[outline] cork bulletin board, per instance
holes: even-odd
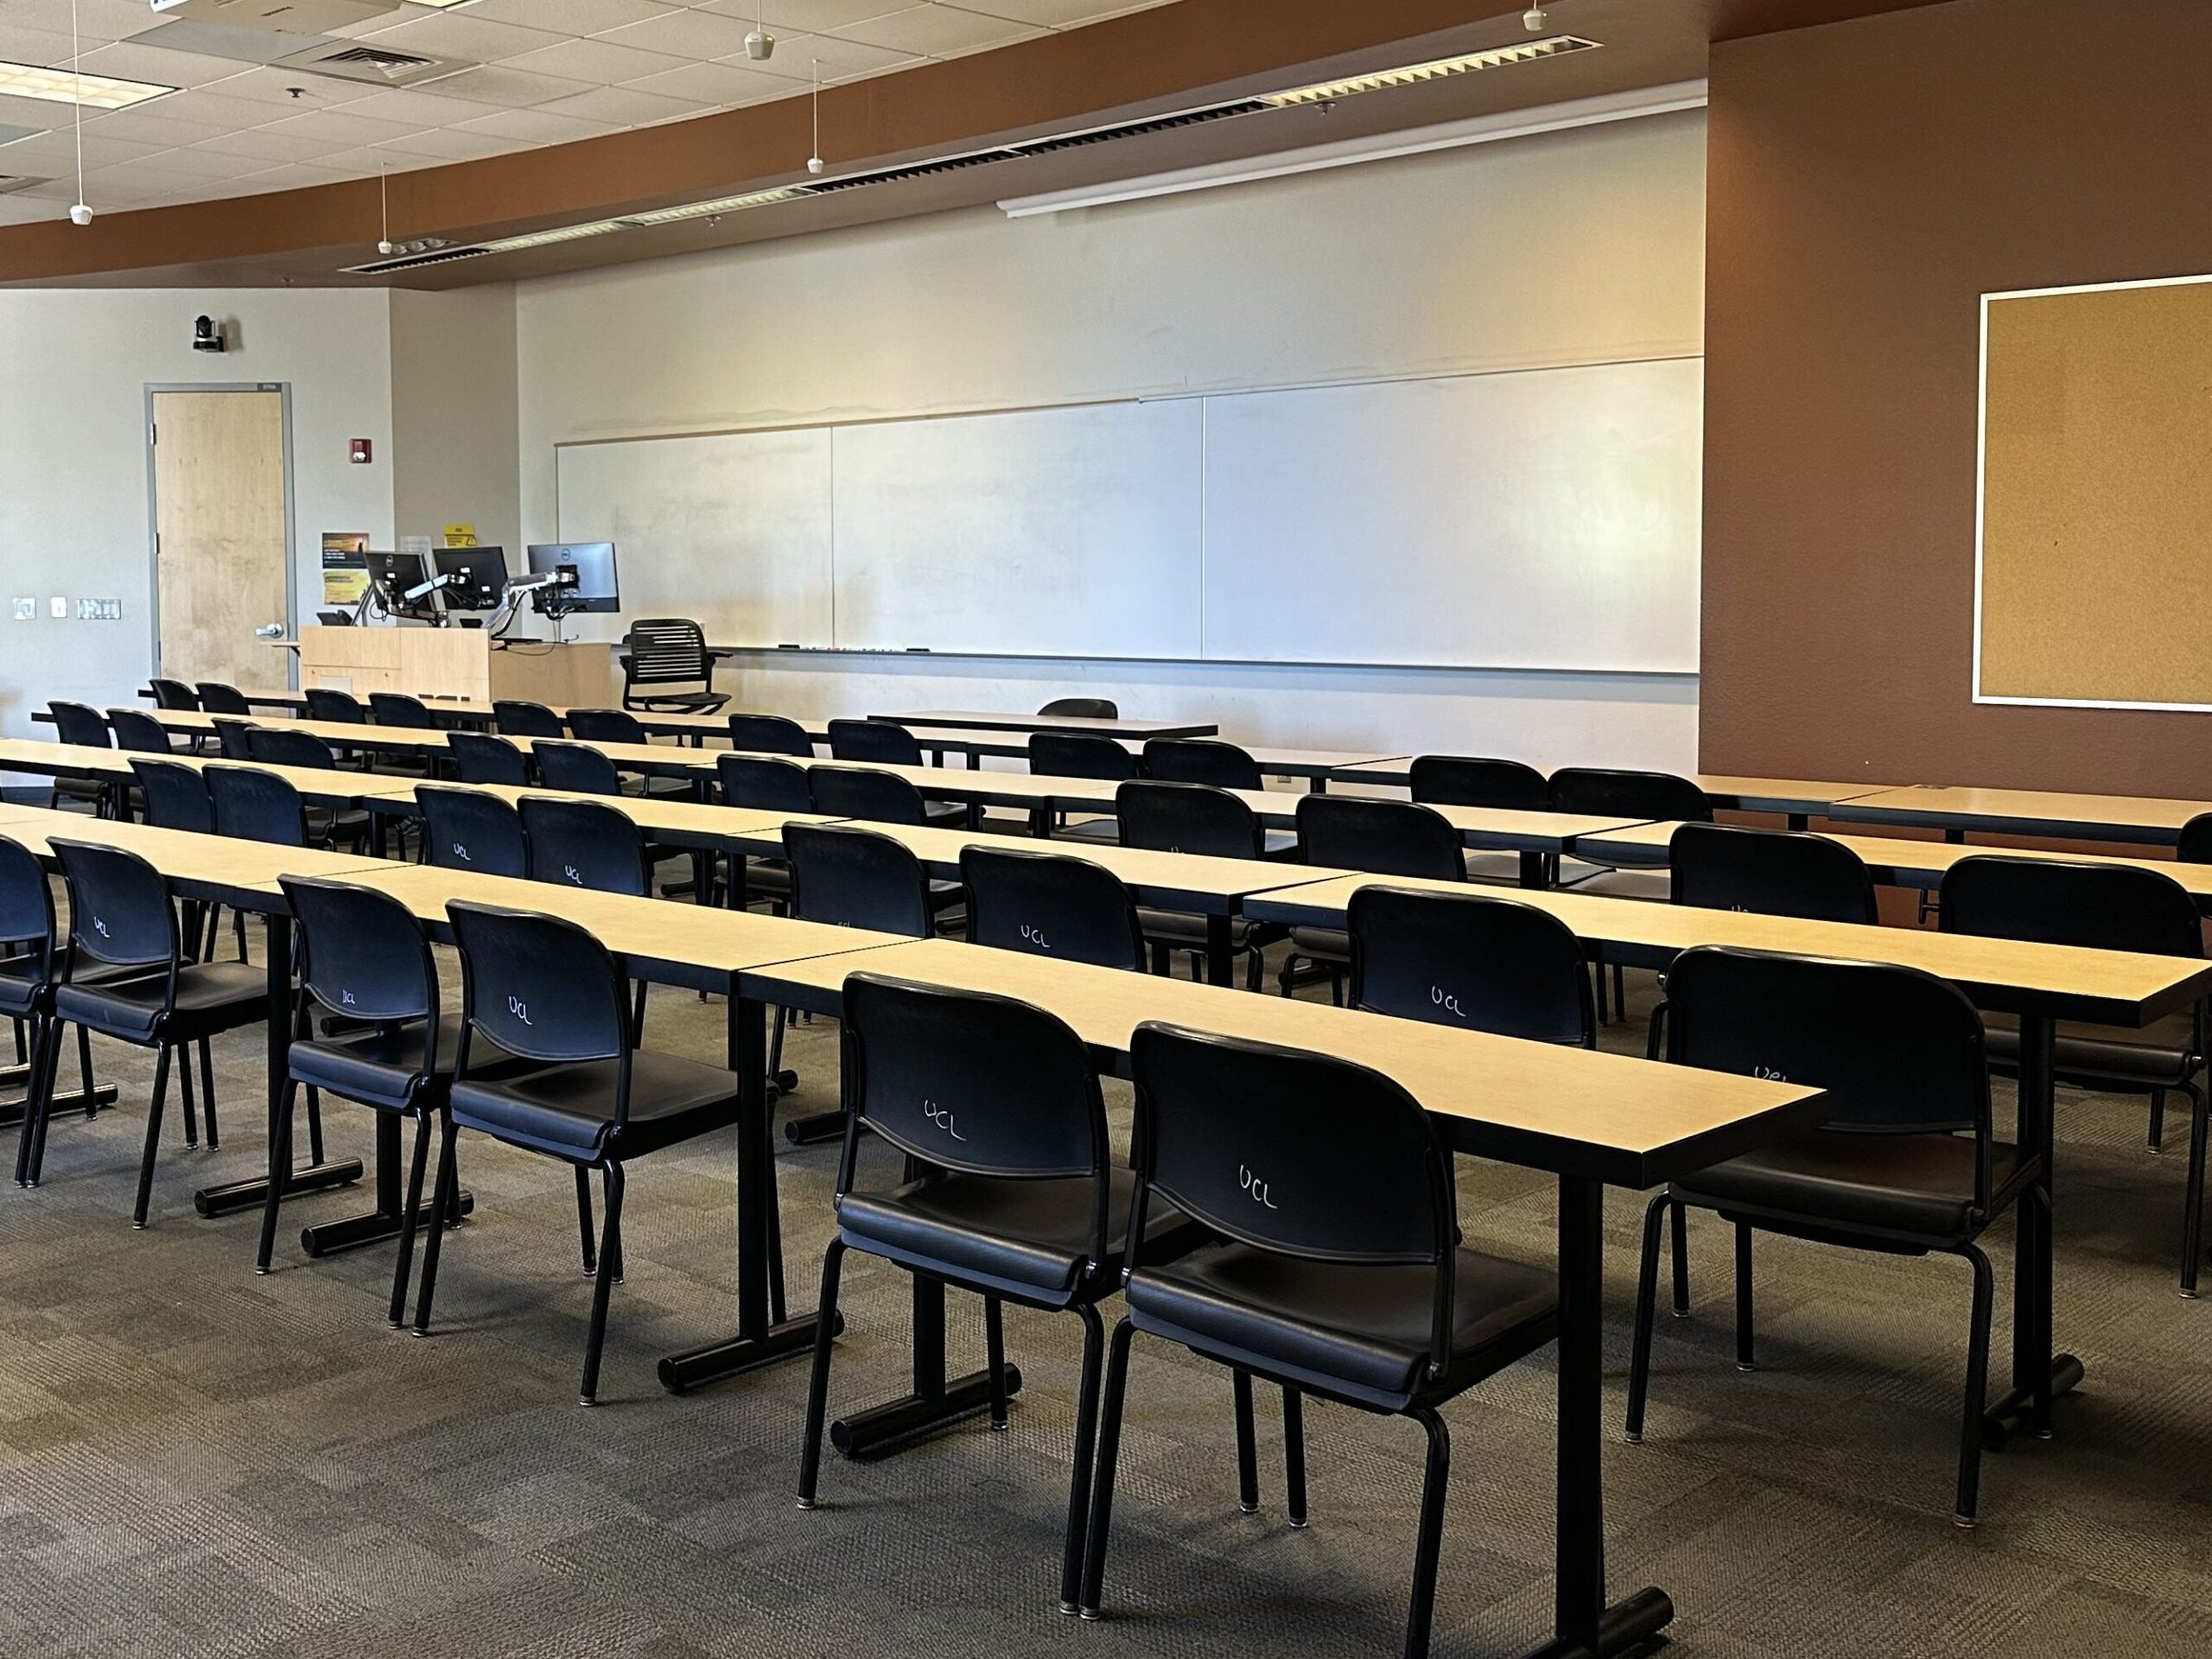
[[[1976,702],[2212,710],[2212,276],[1983,296],[1974,656]]]

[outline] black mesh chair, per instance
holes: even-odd
[[[96,709],[81,702],[55,700],[48,704],[60,743],[82,747],[108,749],[115,747],[106,719]],[[122,809],[124,788],[115,781],[99,778],[56,776],[52,781],[48,807],[59,810],[65,801],[90,804],[98,817],[116,817]]]
[[[133,1228],[145,1227],[172,1061],[180,1052],[187,1147],[197,1146],[199,1136],[193,1101],[192,1065],[195,1048],[210,1149],[219,1145],[210,1039],[269,1018],[267,983],[262,972],[241,963],[194,963],[186,961],[177,910],[166,880],[153,866],[132,853],[56,838],[50,842],[64,877],[72,927],[63,978],[53,993],[56,1039],[48,1044],[49,1057],[58,1052],[59,1028],[71,1024],[128,1045],[156,1052],[155,1080],[133,1211]],[[34,1131],[29,1179],[38,1179],[44,1141],[42,1100],[40,1127]]]
[[[741,1104],[741,1080],[728,1070],[636,1046],[632,1033],[625,971],[614,957],[584,929],[555,917],[455,901],[448,906],[462,972],[462,1020],[414,1327],[419,1336],[429,1332],[442,1240],[458,1194],[454,1152],[459,1130],[467,1129],[602,1176],[606,1200],[579,1400],[595,1404],[610,1288],[624,1274],[621,1220],[627,1163],[734,1124]],[[513,1059],[537,1063],[518,1072]]]
[[[188,738],[181,747],[168,729],[147,711],[119,708],[109,711],[107,716],[117,748],[128,753],[162,755],[189,751],[194,745]]]
[[[807,769],[791,761],[727,753],[716,759],[717,782],[724,804],[779,813],[812,813],[814,807]],[[754,857],[735,852],[729,854],[728,902],[740,908],[757,899],[768,903],[777,914],[787,911],[791,888],[787,865],[779,858]]]
[[[207,714],[233,715],[242,717],[250,716],[252,711],[248,701],[236,687],[219,682],[198,682],[195,686],[200,708]]]
[[[519,802],[519,815],[525,838],[529,880],[635,897],[652,896],[652,851],[635,823],[619,810],[599,803],[527,796]],[[641,979],[633,982],[632,1037],[641,1039],[645,1019],[648,982]]]
[[[561,739],[569,735],[561,717],[546,705],[528,700],[500,699],[493,701],[493,727],[501,736],[533,739]]]
[[[1452,1160],[1420,1105],[1391,1079],[1340,1059],[1146,1023],[1131,1039],[1136,1103],[1131,1237],[1147,1242],[1155,1208],[1169,1205],[1216,1233],[1217,1241],[1162,1261],[1142,1242],[1133,1248],[1124,1279],[1126,1309],[1110,1346],[1079,1609],[1095,1618],[1100,1607],[1131,1341],[1139,1330],[1248,1376],[1375,1414],[1411,1416],[1427,1433],[1427,1453],[1404,1653],[1426,1655],[1449,1472],[1449,1433],[1438,1408],[1469,1388],[1554,1339],[1560,1323],[1555,1274],[1459,1247]]]
[[[361,701],[348,691],[331,687],[311,687],[303,689],[306,718],[318,721],[350,724],[364,724],[368,722],[368,713]]]
[[[920,766],[926,764],[921,747],[912,731],[893,722],[868,720],[833,720],[827,725],[830,752],[833,759],[875,766]],[[962,803],[925,800],[925,822],[944,827],[963,827],[971,820],[969,808]]]
[[[1987,855],[1963,858],[1946,871],[1940,891],[1941,925],[1945,931],[2152,955],[2198,958],[2204,954],[2202,919],[2185,888],[2160,871],[2133,866]],[[2165,1096],[2177,1091],[2190,1100],[2191,1117],[2182,1242],[2181,1294],[2194,1298],[2201,1264],[2207,1139],[2207,1005],[2202,1001],[2141,1029],[2062,1021],[2054,1034],[2054,1076],[2060,1082],[2102,1091],[2147,1094],[2151,1102],[2149,1144],[2154,1153],[2162,1147]],[[2001,1076],[2018,1077],[2020,1057],[2018,1023],[2011,1015],[1986,1015],[1991,1070]]]
[[[1531,766],[1510,760],[1450,755],[1421,755],[1412,760],[1409,773],[1411,799],[1422,804],[1516,810],[1543,810],[1549,805],[1545,775]],[[1464,855],[1470,878],[1492,883],[1519,885],[1526,857],[1545,858],[1541,855],[1471,849]]]
[[[1071,696],[1050,700],[1038,710],[1040,717],[1078,718],[1112,720],[1119,718],[1119,709],[1114,701],[1103,698],[1080,696]]]
[[[1516,900],[1471,893],[1464,895],[1373,885],[1356,889],[1348,907],[1351,1006],[1395,1016],[1530,1040],[1595,1048],[1597,1027],[1590,976],[1580,943],[1570,929],[1548,912]]]
[[[1113,738],[1084,733],[1037,732],[1029,734],[1027,747],[1030,771],[1034,776],[1061,777],[1120,783],[1137,779],[1142,772],[1139,757]],[[1111,816],[1069,823],[1065,814],[1039,811],[1034,829],[1041,834],[1049,827],[1052,834],[1066,838],[1111,842],[1118,840],[1118,823]]]
[[[317,735],[290,728],[247,727],[244,734],[249,758],[256,764],[289,766],[304,770],[334,772],[341,770],[332,747]],[[359,810],[310,808],[307,818],[310,843],[334,848],[341,840],[358,851],[367,850],[372,829],[368,813]]]
[[[435,729],[436,723],[428,705],[419,698],[408,694],[388,691],[379,691],[370,694],[367,710],[373,723],[379,726],[402,729],[423,730]]]
[[[1139,780],[1122,784],[1116,791],[1116,809],[1122,844],[1129,848],[1248,860],[1268,855],[1270,837],[1249,804],[1230,792],[1209,785]],[[1193,978],[1200,976],[1210,942],[1205,915],[1141,906],[1138,912],[1156,974],[1169,974],[1177,951],[1190,955]],[[1241,916],[1230,918],[1231,957],[1246,960],[1246,987],[1257,991],[1262,984],[1265,949],[1288,935],[1287,930],[1273,924],[1258,924]]]
[[[727,716],[733,748],[744,753],[783,755],[805,760],[814,759],[814,746],[804,728],[798,721],[781,715],[740,713]]]
[[[448,750],[456,781],[465,784],[524,786],[530,782],[528,757],[515,743],[501,736],[456,730],[448,735]]]
[[[1215,738],[1154,738],[1145,742],[1142,751],[1142,775],[1157,781],[1199,784],[1228,790],[1258,791],[1265,786],[1258,762],[1243,747]]]
[[[150,679],[149,685],[156,708],[181,711],[197,711],[200,707],[200,700],[190,685],[178,679],[156,677]]]
[[[312,842],[307,810],[297,791],[289,780],[261,767],[210,764],[203,771],[215,835],[283,846],[307,847]]]
[[[969,937],[976,944],[1069,961],[1141,972],[1146,967],[1145,941],[1135,906],[1119,876],[1083,858],[1035,851],[983,848],[971,843],[960,853],[962,883],[968,893]]]
[[[623,708],[650,712],[714,714],[728,702],[728,694],[715,692],[711,684],[717,655],[708,647],[698,623],[686,618],[639,619],[631,625],[617,659],[624,673]]]
[[[650,741],[650,734],[634,715],[623,709],[577,708],[568,710],[566,717],[569,733],[578,741],[594,743],[609,742],[642,745]]]
[[[1993,1276],[1976,1239],[2041,1173],[1993,1134],[1981,1019],[1961,992],[1929,975],[1907,968],[1705,946],[1677,957],[1669,973],[1669,1061],[1709,1070],[1780,1078],[1826,1090],[1821,1127],[1800,1137],[1722,1162],[1674,1184],[1652,1199],[1645,1217],[1627,1423],[1628,1439],[1639,1441],[1643,1431],[1662,1214],[1672,1206],[1713,1210],[1735,1227],[1738,1367],[1754,1369],[1752,1236],[1755,1230],[1891,1255],[1959,1255],[1973,1269],[1973,1300],[1955,1519],[1967,1527],[1976,1519]],[[1682,1255],[1676,1253],[1676,1312],[1688,1311]]]
[[[814,1509],[843,1256],[854,1250],[985,1299],[990,1420],[996,1427],[1008,1421],[1001,1302],[1079,1317],[1084,1330],[1059,1590],[1061,1611],[1075,1611],[1092,1472],[1104,1331],[1096,1305],[1119,1289],[1133,1180],[1115,1165],[1097,1074],[1081,1038],[1053,1015],[1009,998],[917,985],[880,975],[854,974],[843,986],[842,1095],[848,1122],[835,1193],[837,1231],[824,1254],[819,1318],[798,1483],[799,1508]],[[856,1189],[861,1130],[880,1135],[906,1160],[899,1179]],[[1187,1225],[1163,1205],[1150,1236],[1163,1250]]]
[[[61,975],[61,951],[50,885],[36,857],[19,842],[0,833],[0,1018],[15,1022],[20,1038],[28,1035],[28,1048],[18,1046],[25,1067],[25,1102],[19,1129],[15,1178],[19,1185],[36,1185],[32,1160],[35,1140],[42,1148],[43,1126],[52,1115],[60,1033],[53,1018],[54,992]],[[84,1114],[88,1121],[98,1115],[87,1031],[79,1025],[77,1046]]]
[[[252,759],[251,733],[257,728],[251,721],[229,717],[218,717],[214,721],[218,751],[224,759],[234,761],[247,761]]]
[[[487,874],[520,879],[527,875],[528,858],[522,822],[516,808],[498,797],[474,790],[426,785],[415,791],[427,863],[438,868],[471,870]]]
[[[1465,871],[1460,835],[1444,817],[1429,807],[1410,802],[1309,793],[1298,798],[1297,821],[1304,861],[1310,865],[1402,877],[1465,881]],[[1333,1000],[1341,1004],[1351,958],[1350,938],[1344,930],[1300,925],[1291,929],[1291,950],[1278,976],[1281,993],[1288,996],[1300,985],[1328,980]]]

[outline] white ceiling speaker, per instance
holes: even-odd
[[[744,47],[748,58],[756,61],[768,60],[772,55],[776,42],[775,36],[766,29],[763,5],[756,4],[756,26],[744,38]]]
[[[1548,21],[1548,15],[1540,5],[1531,5],[1522,15],[1522,22],[1525,29],[1530,32],[1538,32],[1546,27]]]
[[[93,221],[94,213],[90,207],[81,201],[71,207],[68,215],[73,224],[79,227],[86,227]]]

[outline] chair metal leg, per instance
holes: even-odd
[[[62,1022],[54,1017],[42,1071],[37,1075],[26,1105],[27,1122],[32,1122],[33,1128],[24,1184],[35,1189],[41,1181],[47,1135],[52,1114],[61,1046]],[[88,1047],[85,1027],[79,1027],[80,1059]],[[92,1091],[87,1083],[86,1092],[89,1099]]]
[[[641,1044],[646,1013],[648,982],[641,979],[635,983],[633,997],[632,1044],[634,1048]]]
[[[96,1090],[94,1087],[88,1027],[80,1025],[77,1029],[77,1043],[81,1090],[86,1097],[86,1116],[89,1120],[97,1115]],[[49,1069],[58,1064],[58,1052]],[[49,1090],[52,1085],[49,1078]]]
[[[584,1407],[595,1404],[609,1298],[613,1283],[620,1275],[620,1215],[625,1184],[622,1166],[612,1162],[605,1167],[605,1217],[600,1249],[603,1271],[595,1277],[579,1402]]]
[[[2180,1294],[2192,1300],[2197,1295],[2198,1272],[2203,1255],[2202,1223],[2206,1177],[2208,1126],[2208,1097],[2203,1089],[2193,1084],[2184,1086],[2191,1104],[2191,1122],[2182,1244],[2183,1258]]]
[[[588,1168],[578,1165],[574,1170],[582,1270],[584,1276],[592,1277],[596,1274],[598,1259],[594,1231],[593,1205]]]
[[[619,1229],[615,1233],[611,1254],[602,1248],[600,1259],[602,1273],[610,1274],[614,1284],[621,1284],[625,1279],[625,1264]],[[603,1186],[611,1185],[616,1179],[611,1166],[608,1170],[602,1173]],[[614,1201],[610,1192],[607,1196],[607,1203],[611,1205]]]
[[[270,1128],[266,1185],[255,1270],[257,1274],[267,1274],[270,1269],[282,1197],[290,1176],[294,1118],[299,1084],[289,1075],[282,1085]]]
[[[1240,1369],[1232,1371],[1233,1398],[1236,1441],[1239,1510],[1248,1515],[1257,1513],[1259,1507],[1252,1386],[1250,1374]]]
[[[1756,1370],[1754,1346],[1752,1236],[1749,1224],[1736,1224],[1735,1252],[1736,1271],[1736,1325],[1737,1365],[1738,1370],[1747,1372]]]
[[[310,1164],[318,1166],[326,1162],[319,1089],[310,1084],[306,1090]]]
[[[178,1069],[181,1084],[184,1141],[187,1148],[195,1148],[200,1144],[193,1051],[188,1042],[184,1047]]]
[[[41,1086],[47,1068],[47,1052],[58,1038],[57,1023],[50,1015],[41,1014],[31,1022],[28,1057],[24,1062],[26,1086],[22,1116],[20,1121],[15,1178],[18,1185],[29,1185],[30,1154],[37,1126],[47,1108]]]
[[[1416,1408],[1408,1412],[1427,1431],[1427,1446],[1414,1577],[1403,1651],[1406,1659],[1425,1659],[1428,1650],[1449,1476],[1450,1441],[1448,1427],[1432,1408]]]
[[[1611,968],[1614,993],[1614,1002],[1619,1016],[1625,1020],[1627,1016],[1626,996],[1624,964],[1614,963]]]
[[[1083,1321],[1084,1331],[1058,1607],[1063,1615],[1077,1614],[1096,1450],[1101,1375],[1105,1344],[1103,1324],[1095,1306],[1079,1303],[1073,1310]]]
[[[820,1455],[825,1425],[828,1382],[836,1333],[838,1328],[837,1298],[842,1264],[846,1248],[840,1238],[833,1238],[825,1250],[821,1274],[821,1287],[815,1345],[803,1435],[797,1499],[798,1508],[809,1510],[816,1507]]]
[[[2166,1090],[2155,1088],[2151,1091],[2147,1138],[2147,1149],[2155,1155],[2162,1151],[2164,1127]]]
[[[433,1219],[425,1243],[413,1332],[418,1338],[428,1335],[442,1239],[450,1225],[448,1211],[454,1200],[456,1185],[455,1151],[458,1127],[449,1115],[442,1126],[440,1155],[433,1201]]]
[[[197,1045],[201,1082],[201,1095],[206,1126],[206,1146],[211,1151],[219,1148],[219,1129],[217,1116],[216,1095],[210,1040],[203,1037]]]
[[[984,1297],[984,1321],[986,1344],[986,1368],[989,1393],[989,1428],[1001,1433],[1008,1427],[1008,1395],[1006,1385],[1002,1305],[998,1298]]]
[[[158,1149],[160,1128],[168,1091],[172,1051],[168,1043],[158,1046],[156,1077],[146,1130],[133,1214],[132,1228],[142,1230],[146,1225],[154,1169]]]
[[[419,1223],[429,1150],[438,1121],[427,1112],[418,1117],[401,1217],[392,1289],[388,1313],[388,1322],[394,1330],[403,1327],[416,1232]]]
[[[1673,1286],[1672,1313],[1677,1319],[1688,1317],[1691,1311],[1687,1236],[1687,1205],[1670,1201],[1671,1221]]]
[[[1308,1523],[1302,1393],[1295,1389],[1283,1389],[1286,1477],[1287,1491],[1287,1520],[1292,1528],[1303,1529]]]
[[[1961,1249],[1974,1271],[1973,1308],[1970,1328],[1961,1439],[1954,1516],[1955,1522],[1962,1528],[1974,1528],[1978,1517],[1979,1476],[1983,1449],[1987,1371],[1994,1290],[1993,1271],[1986,1255],[1971,1243]]]
[[[1642,1442],[1648,1395],[1662,1225],[1669,1212],[1679,1220],[1682,1207],[1673,1204],[1663,1189],[1650,1200],[1645,1213],[1639,1268],[1630,1382],[1624,1432],[1629,1444]]]
[[[1593,962],[1593,977],[1595,997],[1595,1018],[1599,1025],[1602,1026],[1610,1022],[1608,995],[1608,979],[1602,955],[1599,955]]]
[[[1125,1402],[1129,1351],[1135,1330],[1126,1315],[1116,1325],[1110,1344],[1102,1404],[1098,1445],[1090,1516],[1085,1529],[1084,1563],[1077,1603],[1081,1618],[1090,1621],[1099,1616],[1103,1570],[1118,1459],[1119,1440]]]

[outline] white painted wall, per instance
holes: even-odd
[[[517,466],[517,377],[514,288],[502,283],[435,294],[395,289],[390,292],[390,375],[393,429],[391,480],[395,533],[441,538],[447,523],[473,523],[480,545],[506,547],[511,571],[522,572]]]
[[[525,541],[556,535],[556,446],[568,440],[925,415],[1205,390],[1241,390],[1694,354],[1702,350],[1704,120],[1683,113],[1018,222],[985,208],[518,284],[516,300],[521,514]],[[732,666],[743,702],[805,715],[956,702],[1009,708],[1072,690],[1116,696],[1131,715],[1207,715],[1245,741],[1478,750],[1560,763],[1693,764],[1696,682],[1689,677],[873,657],[751,653]]]

